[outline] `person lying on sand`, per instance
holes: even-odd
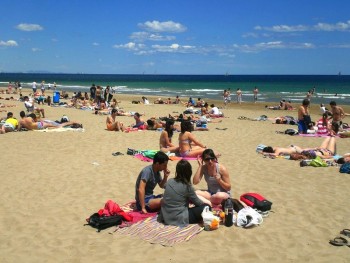
[[[69,126],[77,126],[82,127],[82,125],[76,122],[70,121],[62,123],[56,123],[58,122],[43,120],[45,121],[38,121],[36,115],[33,113],[29,114],[26,118],[24,111],[23,113],[21,111],[21,114],[20,114],[22,118],[19,123],[21,127],[25,128],[29,130],[40,130],[48,128],[50,129],[54,129]],[[24,117],[23,114],[24,113]]]
[[[291,160],[309,159],[313,159],[319,156],[325,159],[331,158],[335,155],[336,144],[335,137],[332,136],[325,138],[320,147],[310,148],[302,148],[295,145],[291,145],[285,148],[281,147],[274,147],[268,146],[262,149],[262,155],[273,156],[290,155]]]

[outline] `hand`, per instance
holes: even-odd
[[[200,155],[198,155],[197,158],[198,165],[201,165],[199,166],[203,165],[203,161]]]
[[[167,177],[170,175],[170,170],[166,169],[164,171],[164,176]]]
[[[147,214],[148,213],[146,209],[144,208],[142,208],[142,212],[143,214]]]

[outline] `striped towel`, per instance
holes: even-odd
[[[121,228],[117,228],[114,232],[118,234],[132,236],[137,237],[152,244],[159,244],[165,246],[172,246],[178,243],[190,240],[201,232],[204,229],[197,224],[191,224],[185,227],[180,227],[167,225],[157,222],[157,216],[153,216],[132,225],[128,227]]]

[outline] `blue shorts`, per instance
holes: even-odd
[[[150,209],[149,205],[149,201],[153,199],[163,198],[162,197],[164,196],[161,194],[157,195],[152,195],[145,197],[145,205],[147,212],[154,212],[154,211]],[[142,209],[140,204],[137,200],[136,204],[137,210],[141,211]]]

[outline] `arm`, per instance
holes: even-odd
[[[200,161],[200,159],[198,156],[197,160],[199,165],[197,170],[192,180],[194,185],[197,185],[201,180],[203,176],[203,170],[202,172],[203,165],[203,161]]]
[[[207,148],[206,146],[201,143],[194,137],[192,133],[190,133],[188,137],[194,144],[202,148]]]
[[[166,131],[161,132],[165,135],[163,135],[164,137],[165,145],[171,147],[175,146],[170,142],[168,135],[168,132]]]
[[[139,200],[142,210],[143,213],[147,213],[147,211],[145,207],[145,193],[146,181],[142,180],[141,179],[138,191],[139,193]]]
[[[160,187],[163,188],[164,188],[168,178],[170,174],[170,172],[167,168],[165,171],[164,169],[164,176],[162,180],[159,184]]]
[[[219,168],[220,176],[219,174],[216,178],[217,181],[220,185],[223,188],[227,191],[230,191],[231,189],[231,185],[229,175],[227,169],[222,165],[218,165],[221,167]]]

